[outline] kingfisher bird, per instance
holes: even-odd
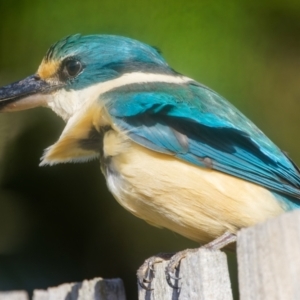
[[[70,162],[83,162],[98,158],[109,190],[122,206],[136,216],[155,226],[167,228],[203,245],[208,243],[210,248],[220,248],[233,241],[238,230],[261,222],[287,211],[300,208],[300,173],[297,167],[286,154],[282,151],[248,119],[224,98],[206,86],[173,70],[167,63],[157,49],[141,42],[125,37],[110,35],[84,35],[76,34],[62,39],[50,47],[35,74],[0,89],[0,112],[11,112],[41,106],[49,107],[66,121],[66,126],[56,143],[45,150],[41,160],[41,166]],[[176,255],[175,264],[185,255]]]

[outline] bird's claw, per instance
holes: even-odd
[[[145,283],[146,283],[150,284],[152,280],[148,280],[144,278],[141,280],[139,278],[138,282],[140,286],[141,287],[146,290],[148,291],[152,291],[153,289],[148,287]]]
[[[138,269],[137,274],[138,282],[141,287],[148,291],[153,290],[146,285],[150,285],[154,277],[154,270],[153,265],[150,261],[151,258],[146,260],[140,268]]]
[[[170,272],[166,270],[166,280],[168,284],[171,288],[177,289],[181,289],[180,288],[178,284],[178,282],[181,278],[175,275],[174,275]],[[174,281],[174,285],[173,282],[171,280],[172,278]]]
[[[168,265],[167,266],[165,271],[167,283],[169,284],[169,286],[175,289],[180,289],[180,287],[178,284],[178,282],[181,278],[175,274],[173,273],[177,272],[175,273],[179,272],[179,268],[181,260],[185,258],[188,252],[193,252],[196,250],[192,249],[186,249],[186,250],[178,252],[174,255],[172,256]],[[172,279],[176,282],[173,284],[171,280]],[[176,283],[177,281],[177,285]]]
[[[173,253],[161,253],[159,254],[151,257],[146,260],[138,270],[137,273],[138,282],[141,287],[146,290],[149,291],[153,290],[150,286],[152,281],[155,276],[155,270],[154,265],[163,261],[164,260],[170,259],[171,256],[172,258]],[[149,285],[147,287],[146,283],[147,284]]]

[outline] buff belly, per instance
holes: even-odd
[[[241,228],[250,226],[282,213],[284,209],[271,192],[259,186],[225,174],[209,169],[197,167],[168,155],[155,152],[145,148],[133,142],[125,141],[115,132],[111,132],[104,140],[104,154],[110,158],[106,173],[108,187],[120,204],[136,216],[155,226],[167,228],[199,243],[206,243],[220,236],[227,231],[234,233]]]

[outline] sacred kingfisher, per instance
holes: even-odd
[[[155,226],[167,228],[201,244],[210,243],[208,247],[219,248],[233,241],[237,230],[258,223],[287,211],[300,208],[300,173],[296,165],[246,117],[220,95],[204,85],[173,70],[165,61],[157,49],[132,39],[110,35],[95,35],[83,36],[78,34],[64,38],[50,47],[35,74],[0,89],[0,110],[5,113],[41,106],[49,107],[66,121],[66,126],[56,143],[45,150],[40,166],[69,162],[84,162],[96,158],[100,160],[101,169],[106,179],[108,188],[121,205],[136,216]]]

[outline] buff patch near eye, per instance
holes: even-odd
[[[51,61],[45,61],[43,60],[37,72],[41,79],[45,80],[54,76],[57,71],[59,67],[60,63],[57,61],[49,60]]]

